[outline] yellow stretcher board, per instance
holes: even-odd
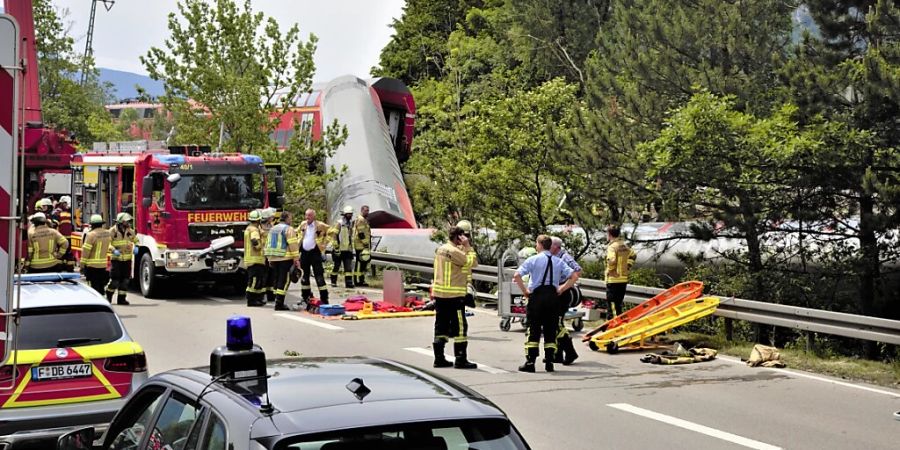
[[[412,311],[410,312],[379,312],[367,313],[359,312],[354,315],[349,314],[342,317],[343,319],[348,320],[380,319],[401,318],[416,317],[435,316],[435,311]]]
[[[664,309],[623,324],[592,337],[589,344],[593,350],[604,349],[610,353],[615,353],[622,347],[637,343],[641,343],[648,338],[714,313],[720,302],[720,297],[709,296],[679,304],[670,308]]]

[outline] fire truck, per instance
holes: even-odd
[[[246,282],[246,272],[242,266],[244,230],[248,224],[248,211],[268,207],[280,208],[284,204],[283,181],[277,166],[267,166],[257,155],[211,153],[209,148],[196,146],[166,147],[162,142],[134,141],[119,143],[96,143],[92,152],[75,155],[72,160],[72,208],[76,224],[88,224],[91,214],[102,214],[109,227],[119,212],[129,212],[134,218],[134,227],[139,241],[133,261],[134,275],[144,297],[155,297],[162,282],[182,280],[194,283],[228,283],[242,290]],[[76,257],[81,246],[82,232],[76,232],[72,236]]]

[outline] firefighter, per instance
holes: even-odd
[[[25,265],[28,273],[44,273],[60,271],[60,259],[68,247],[68,241],[56,230],[48,227],[46,214],[39,212],[31,216],[32,227],[28,232],[28,245],[27,250],[28,256]]]
[[[465,315],[466,276],[462,269],[468,263],[467,254],[472,248],[462,228],[455,227],[450,230],[449,241],[436,250],[434,262],[434,276],[432,286],[432,294],[435,299],[435,316],[433,345],[434,355],[434,367],[439,368],[452,366],[459,369],[475,369],[477,365],[467,360],[467,322]],[[452,337],[454,341],[454,349],[455,361],[452,363],[445,358],[444,353],[445,345]]]
[[[284,302],[291,281],[290,276],[291,268],[299,265],[299,239],[291,225],[291,214],[285,210],[281,215],[281,221],[269,231],[264,251],[270,268],[274,273],[275,310],[281,311],[289,309]]]
[[[70,208],[71,200],[69,196],[62,196],[52,213],[51,218],[54,224],[53,227],[69,240],[70,245],[61,260],[61,270],[67,272],[74,272],[75,260],[71,246],[71,234],[73,230],[72,215]]]
[[[557,351],[555,357],[555,362],[565,365],[571,365],[578,357],[577,353],[568,329],[565,325],[565,315],[570,307],[576,307],[580,300],[581,290],[577,285],[561,294],[559,301],[559,317],[557,337]],[[550,253],[559,259],[573,270],[576,275],[580,277],[582,271],[581,267],[573,257],[567,253],[563,246],[562,239],[555,236],[551,238],[551,244]]]
[[[244,244],[244,261],[248,274],[248,281],[246,292],[247,306],[261,306],[265,305],[266,281],[266,261],[263,250],[263,233],[260,226],[262,219],[262,215],[259,210],[255,210],[248,213],[248,218],[250,225],[245,228],[243,240]]]
[[[466,274],[467,280],[467,291],[465,301],[465,305],[471,307],[475,307],[474,293],[477,291],[474,289],[472,268],[478,265],[477,260],[477,256],[473,247],[470,246],[466,256],[467,256],[467,262],[462,271]],[[464,231],[466,237],[471,244],[473,242],[472,233],[473,228],[471,222],[467,220],[460,220],[456,226]]]
[[[356,257],[355,277],[354,282],[355,286],[368,286],[365,280],[366,270],[371,257],[371,229],[367,219],[369,212],[369,207],[365,205],[361,207],[359,217],[354,221],[353,228],[355,257]]]
[[[84,242],[82,246],[80,269],[86,278],[90,286],[103,296],[105,288],[109,280],[109,274],[107,270],[107,257],[110,247],[112,234],[109,229],[104,227],[104,221],[101,215],[95,214],[90,217],[90,223],[91,229],[85,236]]]
[[[48,198],[42,198],[36,201],[34,209],[35,213],[41,212],[40,213],[44,214],[46,222],[52,215],[52,201]],[[32,230],[34,227],[34,223],[29,223],[28,231]]]
[[[607,237],[608,241],[605,280],[607,287],[608,317],[611,318],[623,313],[623,303],[629,278],[629,272],[635,261],[637,255],[626,243],[619,227],[611,224],[607,229]]]
[[[331,287],[337,287],[337,282],[339,271],[343,266],[345,288],[353,288],[353,271],[352,273],[354,255],[353,252],[353,227],[352,218],[353,210],[351,206],[347,205],[342,209],[342,215],[337,224],[332,227],[330,231],[330,236],[333,248],[332,258],[333,262],[333,268],[331,274]]]
[[[269,207],[261,210],[261,215],[262,219],[260,225],[260,234],[264,241],[268,238],[268,233],[274,225],[276,208]],[[267,261],[265,265],[266,274],[264,286],[265,293],[264,300],[267,302],[271,303],[275,301],[274,282],[274,272],[269,266]]]
[[[131,226],[132,216],[125,212],[120,212],[116,217],[116,223],[109,229],[111,236],[111,246],[112,250],[110,272],[110,280],[106,288],[106,297],[111,304],[114,293],[117,297],[116,303],[120,305],[130,305],[126,298],[128,287],[131,278],[133,253],[137,238],[136,234]]]
[[[530,257],[521,264],[514,276],[514,280],[523,293],[527,300],[526,318],[528,323],[526,347],[526,363],[519,367],[519,371],[531,373],[535,372],[535,363],[539,354],[540,340],[543,335],[545,372],[553,372],[555,359],[559,296],[573,286],[578,276],[569,266],[550,254],[551,238],[545,235],[539,235],[536,240],[535,248],[538,254]],[[522,279],[525,275],[530,276],[527,289]],[[564,284],[560,285],[561,280],[566,280]]]
[[[316,213],[312,208],[305,211],[305,221],[301,223],[297,230],[297,234],[301,240],[301,267],[303,274],[301,281],[302,295],[302,301],[308,305],[312,295],[310,276],[314,275],[317,285],[321,304],[328,304],[329,295],[325,277],[325,273],[323,265],[326,243],[328,237],[329,229],[328,224],[316,220]]]

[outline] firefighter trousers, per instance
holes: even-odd
[[[124,304],[127,302],[128,285],[131,278],[131,261],[111,260],[110,276],[110,280],[106,288],[106,294],[107,298],[111,303],[113,295],[117,295],[117,303]]]
[[[266,274],[264,286],[265,294],[266,301],[271,302],[275,302],[275,272],[272,267],[267,264],[265,267]]]
[[[252,264],[247,268],[248,276],[248,281],[246,289],[246,298],[248,306],[261,306],[265,304],[264,296],[266,293],[266,287],[267,269],[264,264]]]
[[[365,278],[366,272],[368,265],[368,261],[363,261],[361,256],[364,251],[365,250],[360,249],[356,250],[355,249],[356,266],[354,284],[361,285],[365,283]]]
[[[275,285],[275,301],[276,305],[283,305],[285,300],[286,294],[291,282],[289,274],[294,262],[293,260],[284,260],[282,261],[275,261],[271,263],[270,268],[274,271]]]
[[[57,273],[62,271],[61,264],[57,264],[55,265],[43,268],[36,268],[29,266],[26,272],[30,274],[49,273]]]
[[[467,334],[468,324],[465,316],[464,297],[457,297],[453,298],[435,298],[434,342],[439,343],[446,342],[452,339],[456,343],[467,341]]]
[[[623,303],[627,288],[627,283],[607,283],[607,303],[608,307],[607,311],[607,315],[610,319],[623,313]]]
[[[342,265],[343,266],[344,278],[346,288],[350,288],[354,287],[353,280],[354,276],[353,271],[354,252],[347,250],[349,251],[336,251],[332,254],[334,262],[333,268],[331,274],[331,284],[336,287],[337,283],[337,279]]]
[[[109,273],[106,268],[90,267],[85,267],[84,270],[85,277],[89,285],[100,294],[104,295],[107,284],[109,280]]]
[[[314,277],[317,285],[320,300],[322,304],[328,304],[328,288],[325,277],[322,254],[318,247],[315,247],[311,250],[301,250],[301,267],[303,274],[301,279],[302,299],[306,301],[310,300],[312,297],[311,280],[310,282],[311,273]]]
[[[526,318],[528,322],[526,345],[525,343],[526,354],[530,359],[538,355],[542,336],[544,341],[543,345],[546,356],[555,357],[557,330],[559,315],[559,301],[555,285],[541,285],[534,290],[529,297],[526,312]]]

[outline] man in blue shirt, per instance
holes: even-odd
[[[545,371],[554,372],[553,362],[555,358],[559,303],[559,295],[572,287],[579,277],[569,266],[550,254],[551,238],[545,235],[539,235],[536,240],[535,248],[539,254],[530,257],[523,262],[514,275],[514,280],[528,300],[526,315],[528,323],[525,364],[519,367],[519,371],[535,373],[535,363],[539,353],[540,341],[543,334],[544,341]],[[525,274],[531,276],[527,288],[522,278]]]
[[[570,366],[578,357],[577,353],[568,330],[564,322],[566,314],[569,308],[573,308],[577,306],[581,303],[581,292],[579,286],[575,286],[560,295],[559,300],[559,308],[558,312],[559,316],[557,338],[557,348],[555,362]],[[573,257],[567,253],[563,246],[562,238],[553,236],[551,240],[550,254],[558,258],[565,264],[572,269],[579,278],[582,271],[581,267]]]

